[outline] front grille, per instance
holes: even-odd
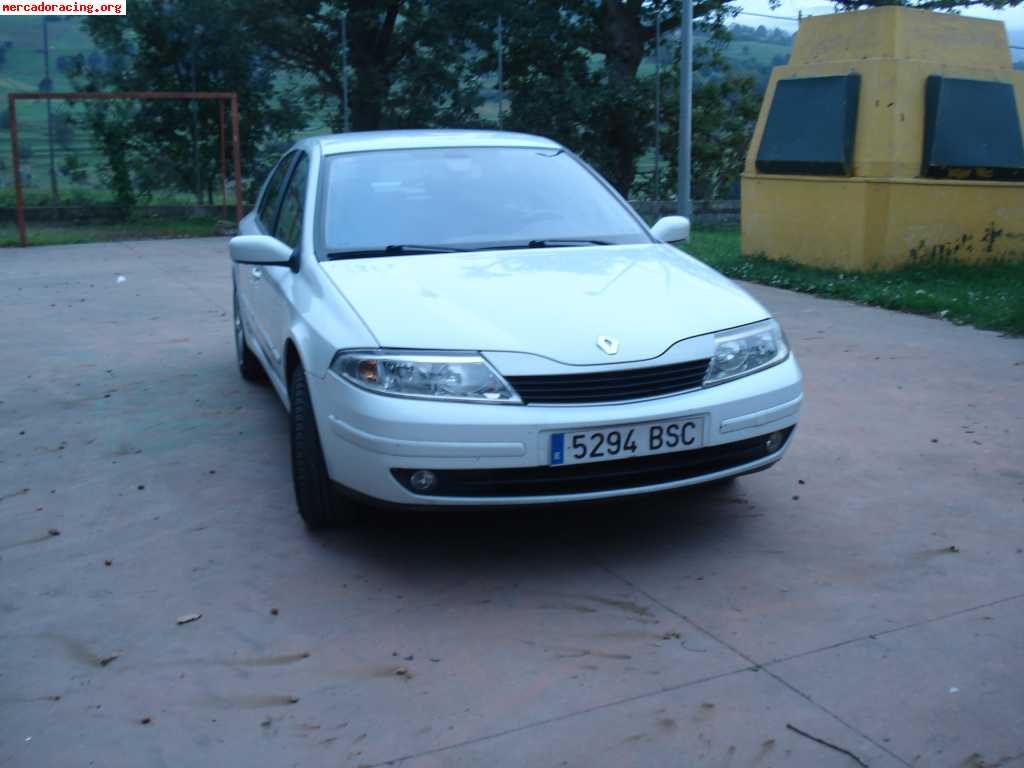
[[[457,497],[503,497],[562,495],[636,488],[703,476],[737,467],[781,452],[781,447],[771,451],[766,434],[755,438],[688,451],[612,461],[573,465],[524,467],[520,468],[459,470],[441,469],[432,470],[436,478],[436,484],[427,495]],[[392,469],[392,474],[406,489],[411,490],[410,479],[415,469]],[[781,444],[783,448],[793,428],[784,429]]]
[[[582,404],[633,400],[678,393],[698,388],[702,385],[709,359],[702,359],[683,363],[651,367],[589,373],[529,376],[507,376],[506,379],[526,404]]]

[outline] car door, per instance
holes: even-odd
[[[286,266],[264,267],[263,284],[258,295],[257,308],[266,325],[267,338],[272,358],[272,364],[283,385],[288,386],[284,379],[284,347],[289,334],[291,300],[296,273]],[[300,248],[305,197],[309,173],[309,160],[305,152],[299,152],[284,188],[277,219],[272,234],[276,238],[293,249]]]
[[[239,307],[249,338],[256,342],[268,362],[273,362],[268,323],[261,309],[261,294],[263,293],[266,268],[258,265],[236,265],[236,284],[239,296]],[[282,158],[272,171],[264,188],[256,209],[255,223],[259,234],[271,234],[276,224],[281,202],[288,176],[295,159],[296,153],[290,152]]]

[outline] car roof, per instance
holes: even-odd
[[[357,132],[319,136],[303,140],[297,146],[319,146],[324,155],[381,150],[427,148],[494,147],[507,147],[561,149],[559,144],[547,138],[523,133],[483,130],[436,129],[432,130],[397,130]]]

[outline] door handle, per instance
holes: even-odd
[[[251,275],[254,280],[260,280],[263,275],[263,271],[261,267],[251,267]]]

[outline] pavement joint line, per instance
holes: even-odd
[[[403,762],[456,749],[560,722],[606,709],[685,689],[690,687],[736,675],[743,672],[757,671],[756,666],[742,666],[731,670],[671,686],[667,686],[654,690],[599,704],[508,729],[468,739],[458,742],[366,765],[365,768],[379,768],[383,766],[399,765]]]
[[[592,558],[593,562],[610,575],[618,579],[659,607],[692,626],[741,658],[748,661],[754,671],[762,671],[846,728],[859,736],[907,768],[913,768],[912,764],[841,717],[786,680],[782,676],[760,664],[731,644],[715,635],[696,621],[678,611],[652,595],[646,590],[615,571],[596,558]]]
[[[809,695],[773,671],[762,667],[763,671],[782,685],[825,713],[853,732],[857,734],[907,768],[913,768],[913,764],[874,739],[815,700]]]
[[[764,663],[763,667],[772,666],[848,645],[889,635],[966,614],[975,611],[1024,598],[1024,593],[1009,596],[985,603],[961,609],[945,614],[924,619],[918,622],[908,624],[841,641],[825,646],[789,656],[777,658]]]

